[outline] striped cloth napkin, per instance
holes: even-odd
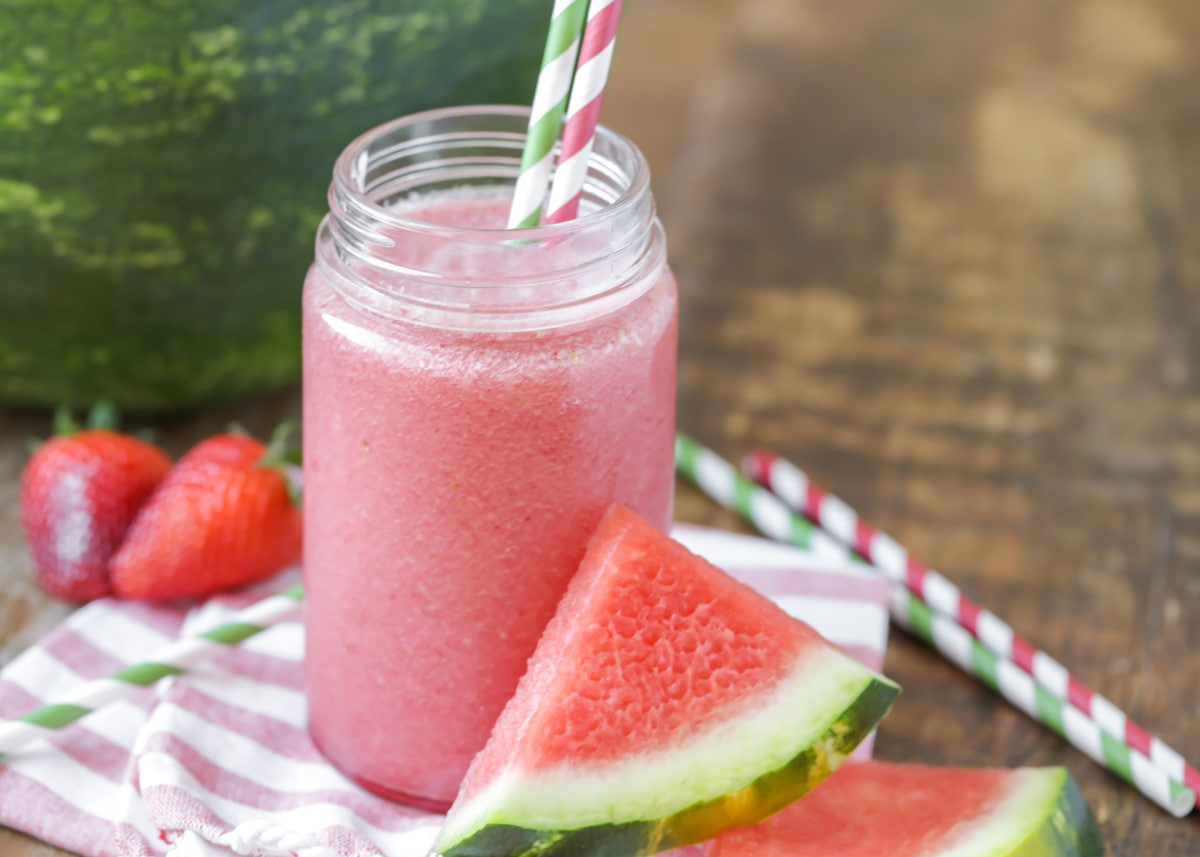
[[[303,684],[303,626],[294,620],[275,626],[193,670],[100,711],[0,761],[0,823],[88,857],[227,857],[232,854],[261,857],[426,857],[441,817],[390,803],[363,791],[329,767],[308,739]],[[12,718],[62,696],[71,687],[143,659],[181,633],[193,633],[222,623],[236,610],[270,592],[299,582],[294,569],[252,592],[214,599],[190,611],[108,600],[97,601],[73,613],[59,628],[0,672],[0,717]],[[682,526],[674,534],[689,547],[760,590],[874,668],[881,666],[888,628],[886,584],[852,567],[819,561],[795,550],[752,537]]]

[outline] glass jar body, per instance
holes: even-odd
[[[621,501],[663,528],[670,522],[672,496],[677,295],[652,206],[631,206],[624,228],[614,223],[587,236],[589,217],[520,242],[493,226],[505,207],[492,170],[484,170],[485,190],[432,192],[425,179],[385,205],[436,229],[389,223],[375,230],[385,245],[339,254],[354,238],[332,218],[322,233],[304,292],[305,560],[310,731],[329,760],[365,786],[393,798],[438,809],[449,804],[472,756],[480,749],[580,560],[590,533],[609,504]],[[461,169],[454,176],[458,187],[478,184]],[[620,208],[628,189],[609,205]]]

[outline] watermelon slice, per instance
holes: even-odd
[[[838,766],[889,709],[899,687],[849,657],[762,596],[682,547],[623,507],[612,507],[591,540],[584,560],[529,663],[528,670],[469,771],[434,849],[447,857],[527,855],[644,855],[709,838],[727,827],[756,822],[805,794]]]
[[[933,768],[916,765],[865,762],[846,765],[803,800],[756,826],[727,831],[707,846],[706,857],[966,857],[1102,857],[1104,848],[1099,830],[1074,780],[1064,768],[984,769]]]

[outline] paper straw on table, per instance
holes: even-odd
[[[685,435],[676,435],[675,454],[677,470],[718,503],[742,515],[770,538],[804,548],[817,555],[844,560],[856,560],[854,553],[792,510],[778,497],[739,473],[731,464]],[[1015,704],[1033,718],[1053,729],[1079,750],[1127,780],[1146,796],[1178,818],[1188,814],[1194,808],[1197,793],[1153,764],[1142,752],[1104,734],[1087,714],[1070,706],[1025,705],[1030,689],[1018,688]],[[931,634],[927,641],[956,664],[974,676],[973,661],[960,659],[963,637],[974,641],[969,632],[949,619],[939,616],[937,622],[917,624],[917,628],[938,626],[940,638]],[[986,674],[1004,672],[1005,686],[994,685],[1004,696],[1013,686],[1012,674],[1025,675],[1014,663],[977,645],[974,649],[966,648],[996,665]],[[891,582],[893,619],[903,627],[913,626],[913,604],[924,605],[909,597],[906,588]],[[1044,690],[1040,695],[1029,678],[1035,700],[1056,700]],[[1096,728],[1079,726],[1081,719],[1090,722]],[[946,639],[953,648],[943,648],[937,644]],[[962,633],[957,635],[948,628],[958,628]],[[925,616],[917,607],[916,615]]]
[[[553,151],[560,131],[575,68],[589,0],[555,0],[542,61],[533,99],[520,170],[515,187],[507,225],[509,229],[533,227],[539,224],[548,189],[553,162]]]
[[[238,612],[226,623],[199,634],[180,638],[153,654],[150,659],[118,671],[109,676],[87,682],[59,701],[43,706],[15,720],[0,721],[0,755],[13,752],[28,743],[76,721],[112,702],[128,698],[140,690],[168,676],[181,674],[193,665],[210,657],[216,652],[233,646],[290,617],[296,612],[303,597],[303,587],[295,587],[257,602]]]
[[[585,181],[601,104],[611,64],[622,0],[590,0],[587,21],[571,91],[563,133],[562,145],[546,208],[545,223],[558,223],[576,218]]]
[[[892,614],[897,622],[965,671],[985,683],[1013,705],[1048,726],[1095,761],[1111,770],[1176,817],[1186,817],[1196,805],[1196,793],[1171,777],[1143,754],[1103,731],[1095,720],[1082,711],[1051,695],[1015,663],[988,650],[966,629],[949,618],[939,614],[902,586],[891,585]]]
[[[883,573],[892,582],[906,587],[938,614],[962,626],[988,650],[1012,662],[1031,677],[1044,692],[1090,716],[1107,735],[1141,752],[1170,777],[1200,792],[1200,771],[1186,762],[1182,755],[1133,721],[1113,703],[1078,680],[1063,665],[1019,636],[1008,624],[967,597],[945,577],[915,560],[894,538],[873,528],[842,500],[821,490],[800,468],[768,451],[757,451],[743,461],[743,470],[755,481],[769,489],[795,511],[807,516],[825,531]]]

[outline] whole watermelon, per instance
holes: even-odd
[[[353,137],[382,121],[420,109],[460,103],[529,102],[552,0],[0,0],[0,402],[84,405],[106,397],[131,410],[173,410],[293,382],[299,366],[299,294],[335,157]]]

